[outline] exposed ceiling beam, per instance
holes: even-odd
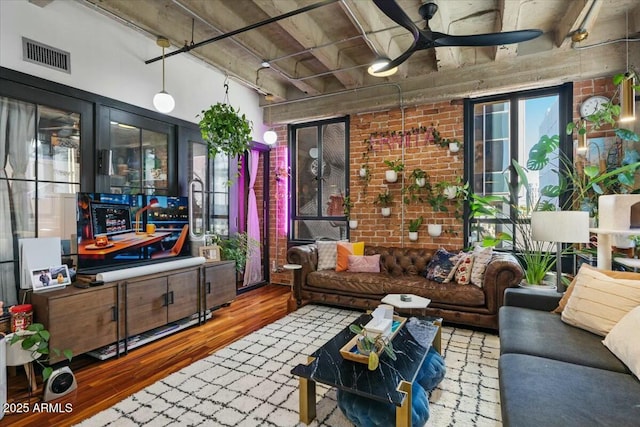
[[[54,1],[52,0],[29,0],[29,2],[40,7],[45,7]]]
[[[571,33],[576,30],[581,29],[589,30],[597,17],[602,4],[602,0],[576,0],[570,2],[567,10],[555,30],[555,45],[561,49],[565,49],[569,47],[571,43]]]
[[[442,46],[435,49],[436,66],[437,70],[445,70],[457,68],[460,66],[461,60],[460,54],[461,50],[459,48],[447,47]],[[438,2],[438,11],[429,22],[429,26],[431,30],[448,34],[451,30],[445,27],[445,23],[451,23],[450,8],[452,7],[451,2]],[[418,27],[423,27],[425,23],[421,23]]]
[[[517,27],[521,4],[521,0],[499,0],[499,8],[500,12],[494,28],[495,33],[496,32],[514,31],[519,29]],[[494,46],[494,60],[498,61],[507,58],[516,56],[517,52],[517,44],[507,44],[507,45]]]

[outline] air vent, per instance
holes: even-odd
[[[70,53],[23,37],[22,39],[23,53],[23,60],[29,62],[45,66],[54,69],[65,72],[70,74]]]

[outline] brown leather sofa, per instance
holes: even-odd
[[[381,273],[371,273],[337,272],[333,270],[317,270],[318,259],[317,248],[315,244],[290,247],[287,254],[288,262],[301,265],[301,269],[295,270],[293,287],[294,297],[299,307],[309,303],[319,303],[359,309],[372,309],[379,305],[382,298],[388,294],[413,294],[428,298],[432,301],[426,309],[411,313],[441,317],[447,322],[498,329],[498,310],[503,304],[503,296],[506,288],[518,286],[523,276],[522,270],[513,255],[503,254],[494,257],[487,267],[482,288],[474,285],[459,285],[455,283],[440,283],[426,279],[421,275],[436,250],[426,249],[366,246],[365,255],[380,254]]]

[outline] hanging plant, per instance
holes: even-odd
[[[236,110],[230,104],[218,102],[207,110],[203,110],[201,114],[197,116],[201,118],[199,125],[202,137],[207,144],[209,156],[214,157],[221,153],[228,155],[231,158],[236,158],[242,156],[250,148],[252,128],[252,122],[247,119],[245,115]]]

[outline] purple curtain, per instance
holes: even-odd
[[[249,175],[249,187],[247,217],[248,255],[245,269],[243,287],[263,280],[260,245],[261,241],[259,220],[256,197],[254,187],[257,175],[260,153],[256,150],[251,150],[248,157]]]

